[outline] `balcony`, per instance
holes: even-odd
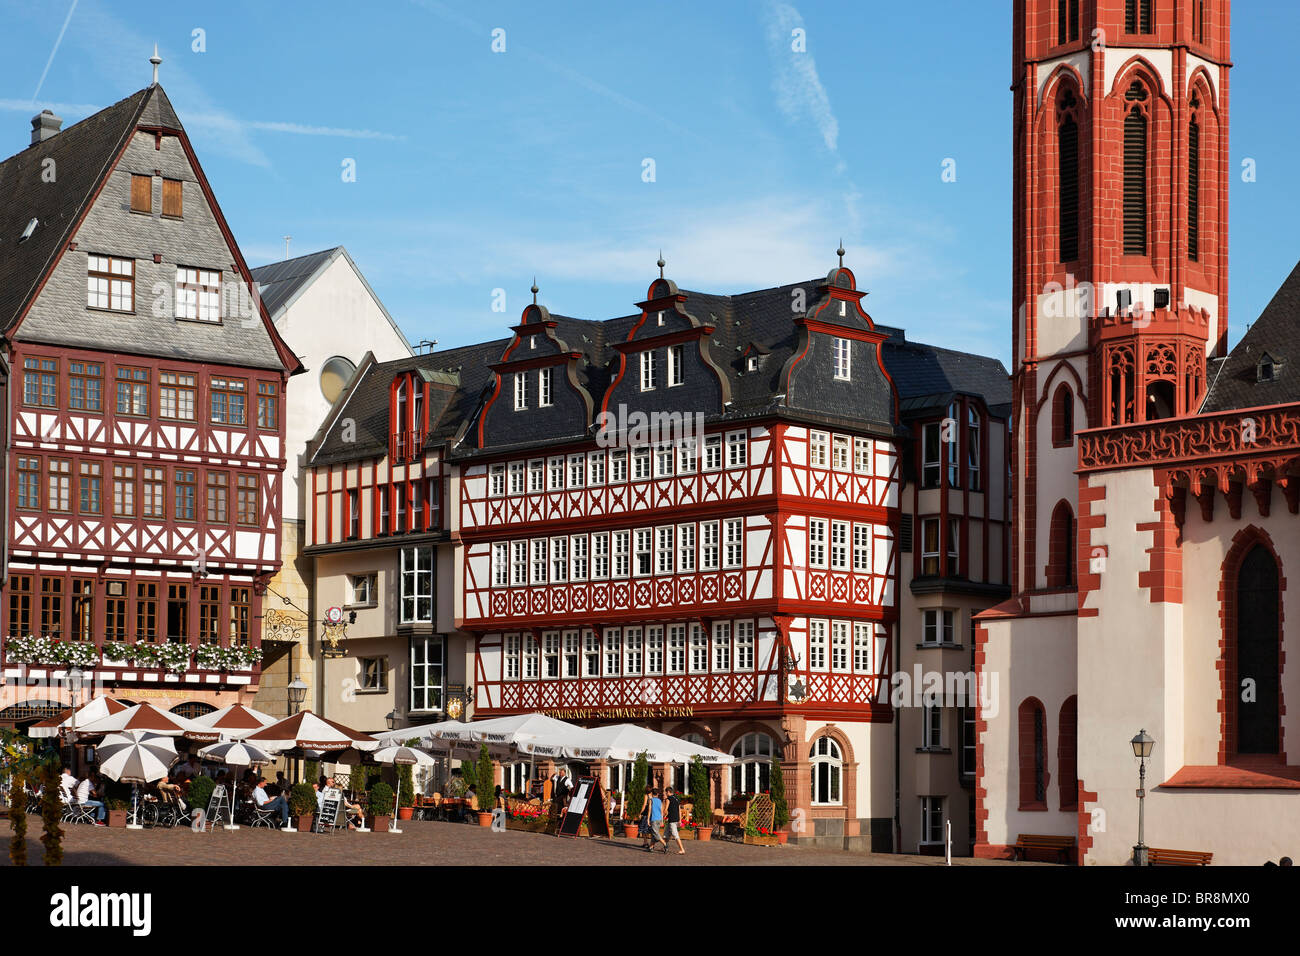
[[[418,458],[423,448],[427,435],[421,430],[408,430],[393,433],[390,445],[390,458],[397,463],[412,461]]]

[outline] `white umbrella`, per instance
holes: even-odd
[[[81,730],[86,725],[127,709],[129,705],[121,703],[115,699],[101,696],[93,699],[75,710],[76,722]],[[74,710],[70,709],[35,724],[28,729],[27,734],[33,738],[42,738],[57,737],[64,729],[71,729]]]
[[[238,739],[277,722],[278,718],[237,703],[219,709],[193,719],[195,724],[218,731],[227,739]]]
[[[309,711],[304,711],[243,737],[244,741],[266,750],[282,751],[297,748],[323,751],[342,750],[349,748],[368,752],[379,748],[379,741],[369,735],[316,715]]]
[[[224,763],[229,766],[263,766],[271,763],[273,758],[257,747],[238,741],[223,741],[203,748],[198,751],[198,756],[207,760]],[[239,829],[234,823],[234,800],[238,790],[233,781],[229,787],[230,829]]]
[[[687,763],[695,756],[699,756],[707,763],[724,764],[733,762],[734,758],[729,754],[703,747],[675,737],[631,724],[621,724],[588,729],[580,742],[564,748],[565,755],[582,760],[598,759],[635,760],[642,752],[646,753],[648,761],[654,763]]]
[[[184,736],[197,741],[216,741],[221,736],[218,732],[172,712],[162,711],[150,704],[145,703],[133,706],[78,728],[78,732],[90,735],[128,731],[142,731],[170,737]]]
[[[404,743],[411,739],[418,739],[422,748],[428,742],[442,739],[439,731],[456,730],[470,726],[458,721],[448,720],[379,732],[371,735],[383,745]]]
[[[174,741],[170,737],[148,732],[128,731],[107,735],[98,747],[99,771],[111,780],[133,783],[132,827],[137,829],[138,803],[137,785],[163,779],[167,776],[168,769],[177,758]]]
[[[435,763],[434,758],[420,750],[404,746],[391,746],[376,751],[371,755],[377,763],[384,764],[428,767]],[[399,833],[403,832],[396,827],[397,815],[395,805],[394,812],[394,820],[389,827],[389,832]],[[400,799],[401,784],[399,779],[395,802]]]

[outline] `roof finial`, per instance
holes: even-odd
[[[659,269],[659,276],[662,280],[664,277],[664,268],[666,264],[662,255],[662,250],[660,250],[657,265]]]
[[[839,268],[843,269],[843,258],[845,254],[842,241],[842,237],[841,237],[837,251],[837,254],[839,258]]]
[[[152,81],[151,86],[158,86],[158,68],[162,60],[158,53],[157,45],[155,42],[153,54],[148,61],[152,64],[153,70]]]
[[[533,296],[533,304],[536,305],[537,303],[537,296],[539,289],[536,283],[536,277],[534,276],[532,285],[530,290]]]

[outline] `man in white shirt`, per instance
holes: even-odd
[[[288,825],[290,813],[288,802],[283,794],[272,800],[265,791],[266,779],[262,777],[257,780],[257,785],[253,792],[253,797],[256,804],[260,809],[280,812],[282,826]]]
[[[92,781],[88,777],[79,782],[76,787],[76,802],[86,807],[96,810],[96,818],[95,825],[100,826],[105,826],[106,809],[102,801],[91,799]]]
[[[70,800],[77,787],[78,783],[77,778],[70,773],[65,766],[61,771],[59,787],[63,794]]]

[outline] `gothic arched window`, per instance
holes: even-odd
[[[1187,238],[1187,257],[1194,261],[1198,259],[1199,231],[1199,177],[1200,127],[1197,110],[1200,104],[1198,99],[1194,93],[1191,104],[1193,114],[1188,129],[1188,171],[1187,204],[1188,229]]]
[[[1238,567],[1235,594],[1235,685],[1227,688],[1235,708],[1236,752],[1240,754],[1278,754],[1280,746],[1279,725],[1280,706],[1279,589],[1280,576],[1276,560],[1264,544],[1255,544],[1246,554]]]
[[[1075,525],[1073,512],[1068,502],[1062,499],[1056,506],[1052,514],[1049,530],[1049,548],[1048,563],[1046,571],[1047,588],[1066,588],[1074,586]]]
[[[1054,447],[1067,447],[1073,444],[1074,432],[1074,394],[1068,385],[1061,383],[1055,390],[1052,401],[1052,438]]]
[[[1046,725],[1043,705],[1035,698],[1026,698],[1019,707],[1018,719],[1019,739],[1018,743],[1019,769],[1020,810],[1045,810],[1047,781]]]
[[[1058,129],[1058,195],[1059,217],[1059,258],[1062,263],[1074,262],[1079,256],[1079,143],[1077,113],[1076,109],[1077,103],[1072,91],[1067,89],[1063,95],[1059,106],[1062,116]]]
[[[1123,131],[1123,249],[1125,255],[1145,255],[1147,251],[1147,162],[1148,118],[1143,107],[1148,97],[1146,87],[1135,81],[1124,95],[1127,103]]]

